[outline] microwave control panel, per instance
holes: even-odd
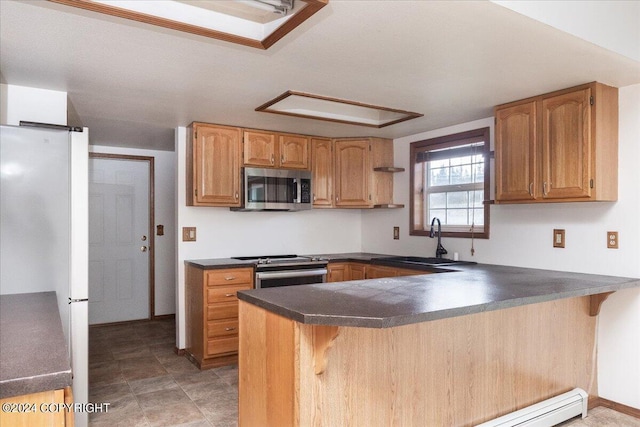
[[[300,198],[300,202],[303,203],[311,203],[311,189],[310,180],[308,179],[301,179],[300,182],[301,193]]]

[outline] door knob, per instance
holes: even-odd
[[[145,235],[144,234],[141,238],[142,241],[146,241],[147,240],[147,236]]]
[[[143,246],[139,249],[143,252],[146,252],[148,250],[147,246]]]

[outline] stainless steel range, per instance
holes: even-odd
[[[264,288],[297,285],[320,283],[326,282],[328,260],[323,258],[299,256],[295,255],[275,255],[271,256],[235,257],[235,259],[246,261],[253,261],[256,263],[255,288]]]

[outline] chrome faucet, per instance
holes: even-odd
[[[442,246],[441,241],[441,224],[440,220],[436,217],[434,217],[431,222],[431,226],[429,236],[430,238],[434,238],[436,233],[434,231],[434,224],[437,220],[437,236],[438,238],[436,252],[436,258],[442,258],[442,254],[443,255],[448,253],[446,249]]]

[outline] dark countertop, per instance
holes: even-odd
[[[60,389],[72,385],[72,377],[66,342],[63,332],[55,292],[41,292],[24,294],[0,295],[0,398],[16,396],[50,390]]]
[[[378,328],[385,328],[530,304],[565,298],[583,296],[640,286],[640,279],[595,275],[493,265],[479,264],[454,266],[456,271],[425,275],[260,289],[239,292],[237,298],[301,323],[310,324]]]
[[[184,260],[186,264],[199,268],[207,270],[212,269],[239,268],[246,267],[255,267],[255,261],[243,261],[232,258],[217,258],[213,259]],[[300,256],[317,257],[324,258],[332,262],[345,262],[350,261],[359,262],[369,262],[372,258],[390,256],[394,255],[389,255],[369,253],[341,253],[339,254],[305,254]]]

